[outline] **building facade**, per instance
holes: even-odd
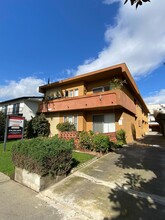
[[[45,114],[50,123],[51,135],[52,136],[58,133],[56,126],[59,123],[67,121],[75,124],[77,131],[93,131],[108,134],[113,133],[121,129],[126,130],[127,142],[131,142],[136,138],[143,136],[148,130],[148,109],[144,102],[136,85],[126,65],[124,64],[120,64],[115,66],[114,66],[89,73],[80,75],[71,78],[48,84],[39,87],[39,91],[44,94],[44,98],[39,107],[39,112]]]
[[[26,120],[29,120],[36,115],[36,113],[38,110],[38,106],[40,102],[41,102],[43,98],[40,96],[29,96],[27,97],[21,97],[0,102],[0,111],[1,111],[6,115],[14,115],[21,116],[25,117]]]

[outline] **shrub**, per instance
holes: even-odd
[[[124,144],[126,144],[126,134],[125,130],[121,129],[120,130],[116,132],[117,145],[121,145],[122,146]]]
[[[93,137],[93,142],[96,153],[97,152],[107,153],[110,149],[110,144],[108,136],[106,136],[102,134],[95,134]]]
[[[42,137],[48,137],[50,132],[50,125],[44,114],[40,113],[42,114],[35,116],[32,120],[32,126],[34,133],[37,137],[41,136]]]
[[[29,121],[27,121],[25,122],[25,126],[24,137],[27,138],[44,137],[48,137],[50,132],[50,125],[44,114],[39,114],[41,115],[38,115],[33,118]]]
[[[18,141],[13,145],[12,150],[12,159],[15,166],[28,170],[29,172],[33,172],[38,174],[42,176],[49,174],[53,176],[58,175],[62,175],[67,174],[67,173],[71,168],[72,161],[72,157],[73,141],[67,141],[62,139],[58,139],[58,137],[56,136],[52,138],[35,138],[30,140]]]
[[[67,121],[62,123],[57,124],[56,128],[60,131],[62,132],[67,131],[76,131],[75,125]]]
[[[81,148],[84,148],[89,150],[93,150],[93,134],[90,132],[82,131],[79,135],[79,144]]]
[[[0,112],[0,139],[3,139],[4,138],[5,128],[6,119],[4,113],[2,112]]]
[[[97,152],[104,153],[108,152],[110,150],[111,146],[109,139],[109,137],[103,134],[94,134],[93,132],[89,131],[90,132],[82,131],[79,135],[79,144],[81,148],[87,149],[93,151],[93,150]]]

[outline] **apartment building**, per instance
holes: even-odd
[[[144,135],[148,130],[148,109],[140,94],[136,84],[131,75],[125,63],[118,65],[112,66],[104,69],[80,75],[70,78],[44,85],[39,87],[39,91],[44,94],[44,98],[39,107],[39,112],[45,114],[50,123],[51,135],[52,136],[58,133],[56,126],[59,122],[63,122],[68,121],[75,124],[77,131],[87,131],[91,130],[95,132],[110,134],[122,129],[126,130],[127,140],[129,142]]]
[[[37,113],[39,103],[41,102],[43,98],[40,96],[30,96],[26,97],[21,97],[0,102],[0,111],[1,111],[6,115],[14,115],[21,116],[25,117],[26,120],[29,120],[36,115],[36,111]]]

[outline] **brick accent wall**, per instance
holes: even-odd
[[[104,135],[108,136],[110,141],[115,142],[117,141],[116,136],[116,132],[111,132],[109,133],[104,133]]]
[[[78,141],[79,143],[78,132],[76,131],[68,131],[64,132],[59,132],[58,137],[61,138],[65,139],[66,140],[74,139],[74,143],[76,148],[78,148]],[[110,133],[104,133],[104,135],[108,136],[110,141],[114,142],[118,141],[116,139],[116,132],[112,132]]]
[[[78,136],[78,132],[76,131],[66,131],[64,132],[59,132],[58,135],[59,138],[62,138],[66,140],[74,139],[74,143],[77,149],[78,145],[78,140],[79,142]]]

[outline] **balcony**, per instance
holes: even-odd
[[[123,91],[119,90],[114,90],[112,91],[92,94],[90,95],[85,95],[76,97],[66,98],[62,98],[48,101],[44,101],[40,104],[39,108],[39,112],[47,113],[48,112],[59,112],[63,111],[80,110],[90,110],[103,109],[107,109],[111,107],[122,107],[130,111],[135,114],[136,114],[136,108],[134,103]]]

